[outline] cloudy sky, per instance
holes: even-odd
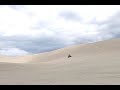
[[[34,54],[53,50],[67,46],[71,45],[76,44],[86,43],[99,41],[114,38],[119,38],[120,36],[120,6],[114,5],[62,5],[1,5],[0,8],[0,54],[3,55],[19,55]]]

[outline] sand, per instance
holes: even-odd
[[[44,53],[31,55],[21,56],[16,57],[0,56],[0,84],[3,85],[3,84],[8,85],[105,85],[107,84],[112,85],[116,84],[119,85],[120,83],[120,39],[110,39],[112,40],[107,40],[94,43],[75,45],[56,50]],[[68,54],[71,54],[72,56],[71,58],[67,58]]]

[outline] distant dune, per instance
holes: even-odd
[[[87,84],[93,85],[94,84],[120,84],[120,39],[110,39],[112,40],[107,40],[94,43],[75,45],[56,50],[44,53],[31,55],[13,57],[5,56],[0,56],[0,84],[16,84],[14,85],[20,84],[24,85],[25,84],[31,85],[34,84],[41,85],[45,84],[54,85],[58,84],[65,85],[70,85],[74,84],[78,85]],[[68,54],[71,54],[72,57],[68,58]]]

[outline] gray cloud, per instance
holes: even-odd
[[[48,24],[47,22],[43,21],[40,21],[36,22],[37,23],[33,25],[32,24],[31,29],[37,30],[36,29],[38,30],[39,29],[47,28]]]
[[[10,8],[14,10],[19,11],[20,11],[24,13],[30,15],[28,16],[33,16],[33,13],[27,10],[27,8],[23,5],[7,5],[9,9]]]
[[[52,50],[60,48],[65,46],[64,42],[61,42],[63,41],[53,37],[34,38],[23,36],[10,36],[8,37],[0,37],[0,42],[4,45],[2,46],[6,45],[10,47],[11,48],[15,47],[26,51],[32,53],[38,53]],[[3,46],[2,48],[4,48]]]
[[[120,36],[120,12],[110,17],[107,21],[101,23],[103,24],[99,25],[99,29],[98,29],[101,35],[101,36],[105,37],[106,36],[110,37],[109,36],[112,38],[119,38]]]
[[[8,7],[9,7],[16,10],[20,10],[24,8],[26,8],[22,5],[8,5]]]
[[[66,20],[77,21],[81,21],[82,19],[79,15],[71,11],[64,11],[60,13],[59,16],[64,18]]]

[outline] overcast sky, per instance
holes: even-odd
[[[117,38],[120,37],[120,6],[118,5],[7,5],[1,5],[0,8],[0,54],[3,55],[19,55],[34,54],[53,50],[67,46],[75,44],[86,43],[99,41],[113,38]]]

